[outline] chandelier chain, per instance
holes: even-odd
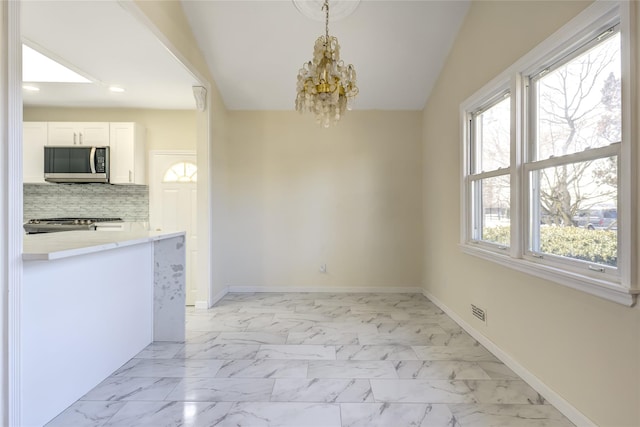
[[[329,0],[325,0],[322,10],[326,10],[325,15],[326,19],[325,22],[326,36],[326,40],[328,44],[329,42]]]

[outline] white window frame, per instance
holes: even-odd
[[[468,224],[470,232],[470,238],[473,243],[484,246],[485,249],[495,251],[508,251],[511,245],[506,246],[493,242],[478,239],[477,235],[482,233],[483,227],[482,223],[484,215],[482,208],[481,200],[482,196],[476,187],[481,185],[482,181],[486,179],[504,176],[511,178],[510,167],[479,171],[475,170],[479,162],[480,154],[478,148],[477,124],[475,121],[475,117],[490,109],[507,97],[511,98],[511,94],[508,88],[500,88],[503,89],[494,94],[489,98],[478,108],[466,113],[466,121],[468,128],[468,136],[469,156],[468,169],[466,173],[467,185],[469,193],[469,200],[474,199],[470,207],[473,210],[470,212]]]
[[[635,158],[637,151],[638,129],[634,102],[637,80],[634,38],[638,29],[635,20],[635,2],[617,1],[597,1],[461,104],[460,108],[461,126],[461,210],[460,245],[463,252],[628,306],[633,306],[640,291],[637,278],[637,191]],[[607,147],[602,149],[619,155],[618,211],[620,228],[618,243],[618,266],[612,273],[602,274],[573,268],[571,263],[554,262],[552,257],[539,258],[527,250],[528,180],[531,163],[526,164],[530,137],[527,128],[529,110],[526,103],[528,78],[562,59],[570,51],[618,23],[620,25],[622,77],[622,141],[618,149]],[[479,110],[497,96],[509,91],[511,100],[511,163],[509,169],[511,184],[511,246],[506,248],[473,239],[472,219],[473,211],[471,168],[472,154],[470,120],[472,113]]]

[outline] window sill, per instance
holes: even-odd
[[[601,298],[627,306],[631,306],[635,305],[637,296],[640,292],[640,290],[626,288],[618,283],[605,280],[601,280],[569,271],[560,269],[545,265],[541,265],[524,259],[517,259],[475,246],[461,244],[461,249],[464,253],[497,263],[504,266],[581,291]]]

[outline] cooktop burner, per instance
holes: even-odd
[[[54,218],[32,219],[25,223],[23,227],[28,234],[55,232],[77,230],[96,230],[96,223],[113,222],[123,222],[122,218],[70,218],[64,217],[62,218]]]

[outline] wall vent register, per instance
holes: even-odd
[[[486,323],[486,314],[485,310],[473,304],[471,304],[471,308],[473,316],[485,323]]]

